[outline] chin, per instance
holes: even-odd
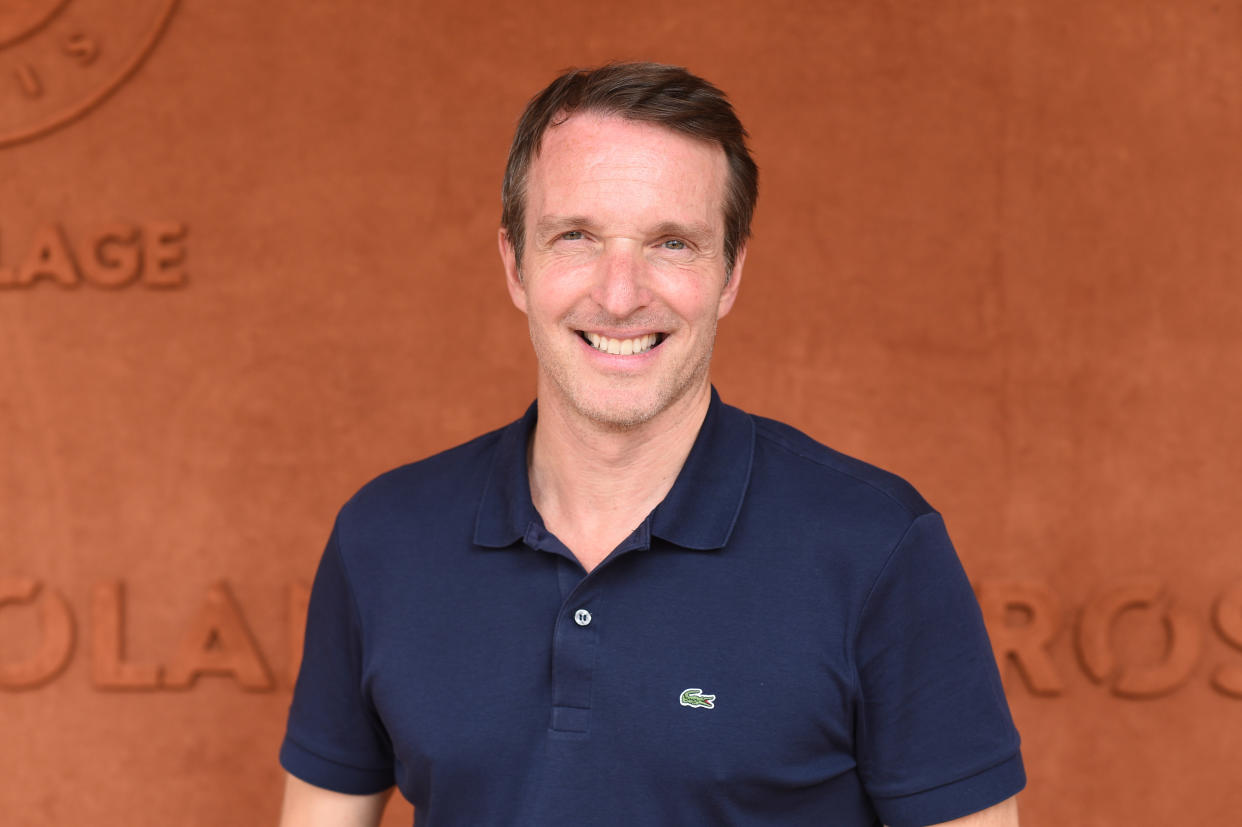
[[[575,406],[581,415],[597,424],[622,430],[635,428],[650,422],[664,407],[658,404],[643,404],[629,401],[612,404],[596,399],[594,400],[577,400]]]
[[[600,388],[589,391],[579,388],[567,395],[574,409],[583,417],[599,425],[620,430],[631,429],[645,425],[676,404],[685,395],[689,388],[681,385],[675,387],[611,388]]]

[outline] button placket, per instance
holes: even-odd
[[[553,662],[553,705],[550,726],[551,731],[572,734],[580,738],[588,733],[591,714],[594,675],[599,646],[599,621],[597,616],[601,600],[600,586],[597,577],[583,578],[563,602],[555,624]]]
[[[558,580],[563,600],[555,621],[553,636],[552,671],[553,695],[549,730],[567,739],[576,740],[588,736],[591,714],[594,674],[600,647],[599,613],[605,602],[603,584],[608,581],[618,558],[633,551],[649,548],[649,519],[639,526],[614,552],[591,571],[584,574],[582,567],[566,558],[558,568]]]

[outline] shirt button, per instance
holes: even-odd
[[[574,615],[574,619],[577,625],[584,627],[590,624],[592,617],[589,611],[585,609],[578,609]]]

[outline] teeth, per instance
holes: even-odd
[[[601,351],[614,355],[630,355],[641,354],[652,348],[658,342],[658,334],[653,333],[629,339],[613,339],[591,332],[585,332],[585,336],[592,346]]]

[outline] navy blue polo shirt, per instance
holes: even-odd
[[[710,408],[689,457],[665,500],[589,575],[544,524],[531,503],[525,450],[536,419],[536,406],[510,426],[375,479],[350,500],[339,515],[313,585],[304,655],[280,758],[285,769],[313,785],[348,793],[372,793],[396,784],[415,807],[415,825],[644,825],[807,825],[908,827],[937,823],[986,808],[1016,793],[1025,782],[1019,747],[977,604],[939,517],[909,485],[892,475],[832,451],[787,426],[723,405],[713,390]]]

